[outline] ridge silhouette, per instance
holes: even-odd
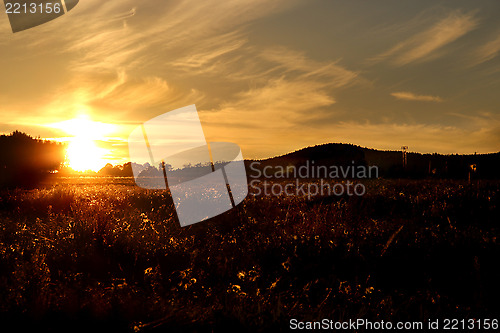
[[[499,179],[500,159],[500,152],[487,154],[469,154],[465,155],[453,154],[447,155],[435,153],[431,154],[425,154],[413,152],[407,152],[407,166],[403,166],[402,151],[389,151],[373,149],[350,144],[336,143],[328,143],[304,148],[282,155],[260,160],[246,160],[247,167],[254,161],[258,161],[261,169],[267,166],[276,167],[301,166],[314,161],[314,166],[348,166],[352,165],[359,166],[378,166],[380,177],[393,178],[403,177],[408,178],[424,178],[428,177],[452,179],[464,179],[468,178],[471,166],[475,164],[474,178],[489,179]]]
[[[467,179],[471,170],[471,166],[476,165],[472,177],[478,179],[499,179],[500,175],[496,172],[500,169],[500,152],[485,154],[453,154],[447,155],[435,153],[427,154],[412,152],[407,152],[407,166],[403,166],[402,151],[379,150],[350,144],[334,143],[329,143],[304,148],[282,155],[259,160],[253,159],[246,159],[245,164],[248,174],[251,178],[256,172],[249,166],[254,162],[254,169],[262,169],[269,166],[273,168],[281,167],[286,168],[291,166],[298,167],[306,165],[312,166],[311,162],[314,161],[314,167],[323,166],[377,166],[379,176],[385,178],[412,178]],[[96,174],[107,176],[132,177],[131,162],[121,165],[114,166],[109,163]],[[183,173],[188,175],[191,170],[205,165],[190,166],[183,167]],[[143,169],[155,168],[148,165]],[[149,171],[153,176],[154,170],[149,170]],[[255,162],[259,163],[258,167]]]

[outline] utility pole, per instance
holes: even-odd
[[[402,151],[402,156],[403,168],[406,169],[407,165],[407,154],[408,146],[403,146],[401,147]]]

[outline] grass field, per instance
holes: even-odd
[[[312,200],[294,197],[249,197],[235,209],[211,220],[184,228],[179,227],[168,192],[144,190],[134,186],[130,179],[68,179],[33,190],[3,190],[0,195],[0,318],[4,324],[13,323],[16,329],[33,328],[37,331],[124,331],[287,330],[291,317],[305,321],[326,319],[341,320],[364,318],[375,320],[424,320],[436,318],[495,318],[500,312],[500,272],[498,265],[500,254],[500,183],[483,181],[468,182],[429,180],[376,180],[367,182],[368,193],[363,197],[317,197]]]

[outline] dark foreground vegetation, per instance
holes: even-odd
[[[11,327],[16,330],[80,332],[161,331],[278,331],[288,329],[291,317],[306,321],[327,318],[340,321],[359,318],[375,320],[422,320],[441,318],[496,318],[500,310],[499,230],[500,204],[500,183],[481,181],[474,182],[427,180],[416,181],[378,180],[368,182],[368,194],[363,197],[293,198],[249,197],[235,209],[217,218],[185,228],[178,226],[168,192],[144,190],[133,186],[130,180],[114,178],[104,182],[76,180],[33,190],[3,190],[0,194],[0,317],[3,327]]]
[[[17,131],[7,135],[0,135],[0,188],[11,187],[18,187],[31,188],[35,187],[52,172],[58,170],[64,162],[65,154],[65,145],[55,142],[34,138],[27,134]]]

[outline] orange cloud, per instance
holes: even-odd
[[[442,98],[438,96],[424,95],[417,95],[413,93],[409,92],[393,92],[395,93],[391,93],[391,96],[395,97],[396,99],[412,101],[416,101],[435,102],[443,102]]]
[[[475,29],[478,25],[478,20],[473,13],[463,14],[458,11],[454,11],[428,29],[415,35],[404,41],[399,43],[387,51],[372,59],[375,61],[390,60],[394,65],[401,66],[420,61],[424,61],[438,56],[434,53],[445,46],[455,41],[469,32]]]
[[[500,53],[500,36],[499,34],[496,38],[483,45],[476,50],[473,55],[474,56],[473,65],[477,65],[488,61],[493,59],[499,55]]]

